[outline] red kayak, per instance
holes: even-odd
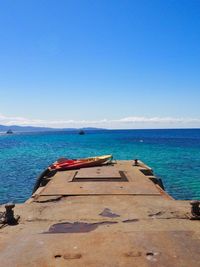
[[[87,167],[95,166],[99,166],[112,160],[112,155],[106,155],[104,156],[94,157],[90,158],[78,159],[68,159],[62,158],[57,161],[50,166],[49,169],[52,170],[66,170],[77,169]]]

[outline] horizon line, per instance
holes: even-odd
[[[200,129],[200,127],[173,127],[153,128],[155,127],[147,128],[110,128],[92,127],[87,126],[85,127],[64,127],[59,128],[42,126],[23,125],[4,125],[0,124],[0,128],[2,126],[7,128],[8,129],[15,127],[26,128],[44,129],[46,132],[53,130],[58,131],[64,131],[66,130],[71,131],[84,129],[88,131],[96,130],[101,131],[120,130],[181,130]],[[24,132],[22,131],[14,131],[17,132]]]

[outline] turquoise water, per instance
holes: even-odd
[[[43,169],[60,157],[77,158],[105,154],[113,154],[115,159],[130,159],[139,158],[154,169],[155,174],[162,178],[167,192],[177,199],[200,199],[200,129],[189,129],[185,130],[127,130],[105,131],[94,131],[81,136],[74,132],[58,132],[3,135],[0,136],[0,165],[1,169],[0,176],[0,204],[10,201],[23,202],[30,196],[36,178]]]

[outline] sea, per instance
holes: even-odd
[[[112,154],[114,159],[123,160],[129,160],[140,159],[148,165],[153,168],[155,175],[162,179],[166,191],[176,199],[182,200],[195,199],[200,199],[200,129],[165,129],[157,130],[106,130],[86,131],[86,135],[79,135],[77,131],[65,131],[26,133],[16,133],[8,135],[4,134],[0,134],[0,205],[8,202],[21,203],[31,196],[32,190],[37,177],[44,169],[57,159],[62,157],[71,158],[80,158],[89,157],[107,154]]]

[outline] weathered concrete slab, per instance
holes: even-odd
[[[148,231],[138,232],[140,231],[118,232],[116,228],[114,233],[112,229],[114,225],[103,231],[103,227],[100,231],[85,233],[59,234],[37,234],[28,238],[27,235],[22,236],[16,240],[12,240],[18,243],[17,248],[9,247],[1,253],[1,266],[14,267],[18,266],[22,267],[29,266],[78,266],[121,266],[119,267],[130,266],[136,267],[145,266],[164,266],[168,267],[179,266],[183,267],[194,266],[198,266],[200,258],[199,249],[200,241],[194,238],[192,231],[170,231],[166,232],[160,231]]]

